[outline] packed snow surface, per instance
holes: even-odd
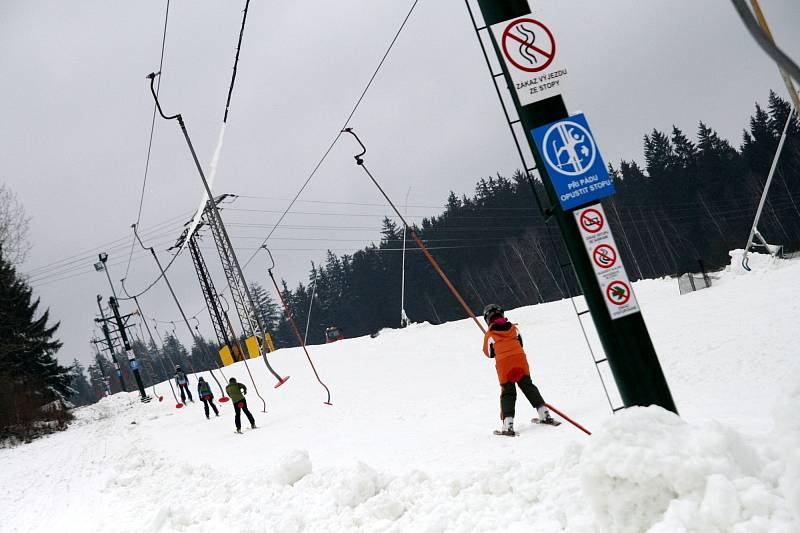
[[[292,378],[279,389],[259,358],[248,363],[259,389],[252,386],[243,362],[223,370],[249,386],[247,399],[259,428],[235,435],[231,403],[221,404],[221,417],[206,420],[199,402],[178,410],[166,382],[155,387],[165,401],[141,405],[133,394],[119,394],[77,411],[77,421],[69,430],[26,445],[0,450],[0,528],[4,531],[258,532],[329,531],[597,531],[798,532],[800,528],[800,354],[797,334],[799,262],[780,262],[756,255],[750,273],[724,272],[712,288],[680,297],[675,280],[650,280],[634,286],[681,417],[656,407],[627,409],[612,415],[569,300],[509,311],[507,315],[522,329],[534,379],[548,402],[593,432],[591,438],[566,422],[557,428],[528,423],[535,412],[520,393],[517,402],[518,439],[491,435],[499,425],[499,389],[491,362],[480,353],[482,336],[470,319],[438,326],[416,324],[404,330],[384,330],[379,337],[350,339],[309,350],[332,393],[333,407],[322,404],[326,397],[300,349],[281,350],[271,355],[272,366]]]

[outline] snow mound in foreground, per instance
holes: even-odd
[[[704,425],[688,424],[672,413],[657,407],[632,408],[612,418],[603,430],[594,435],[582,454],[580,467],[583,491],[592,508],[598,529],[618,532],[715,531],[749,532],[760,531],[790,531],[800,518],[800,416],[800,385],[774,413],[775,431],[769,441],[748,440],[731,428],[718,423]]]

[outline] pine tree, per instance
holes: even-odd
[[[23,279],[18,276],[14,267],[4,259],[0,248],[0,380],[3,384],[0,400],[0,439],[13,434],[29,436],[34,421],[54,419],[64,422],[69,418],[63,411],[64,402],[72,394],[70,370],[58,364],[55,355],[62,343],[53,337],[60,324],[49,325],[49,311],[39,312],[40,299],[33,299],[32,290]],[[42,410],[48,404],[54,407]]]
[[[91,385],[87,379],[83,365],[75,358],[70,368],[70,373],[72,377],[71,389],[75,392],[69,397],[69,401],[76,406],[82,406],[89,405],[97,401],[97,397],[93,390]]]
[[[277,327],[277,321],[281,312],[280,307],[270,295],[268,291],[262,286],[255,282],[250,282],[250,289],[255,309],[262,321],[268,333],[272,333]]]
[[[87,366],[87,372],[89,377],[88,381],[96,398],[101,398],[107,395],[108,389],[108,381],[106,377],[100,369],[99,365],[97,363]]]
[[[0,371],[16,376],[42,381],[46,388],[37,394],[46,402],[58,398],[65,398],[69,393],[69,371],[57,363],[55,355],[62,343],[53,338],[60,324],[49,325],[49,309],[37,317],[40,299],[33,300],[32,290],[22,279],[17,276],[15,268],[5,261],[0,250],[0,340]]]

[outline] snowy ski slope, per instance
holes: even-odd
[[[534,378],[546,400],[595,432],[590,438],[566,423],[556,428],[525,423],[535,413],[520,394],[517,406],[519,438],[496,437],[499,389],[491,363],[481,355],[481,334],[469,319],[436,327],[423,324],[309,349],[322,377],[331,388],[333,407],[323,405],[325,396],[300,350],[281,350],[272,356],[273,367],[292,378],[277,391],[261,360],[249,362],[269,411],[265,414],[241,362],[225,371],[251,387],[247,399],[260,428],[235,435],[231,404],[222,404],[221,417],[207,421],[198,402],[176,411],[167,384],[156,386],[165,401],[141,405],[133,394],[120,394],[78,411],[78,421],[67,431],[23,446],[0,450],[0,531],[228,532],[359,531],[654,531],[800,532],[800,348],[797,341],[800,261],[775,263],[762,255],[751,260],[754,272],[744,275],[727,271],[711,289],[680,297],[674,279],[637,282],[636,292],[682,418],[656,408],[631,409],[612,416],[568,300],[508,312],[523,332]]]

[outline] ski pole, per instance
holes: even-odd
[[[273,273],[273,269],[275,265],[274,259],[269,249],[264,245],[262,245],[269,255],[272,264],[268,269],[268,273],[272,281],[281,302],[284,308],[285,313],[291,324],[295,334],[319,383],[320,383],[327,393],[326,405],[332,405],[330,391],[326,384],[321,379],[309,354],[304,340],[295,321],[292,313],[279,289]]]

